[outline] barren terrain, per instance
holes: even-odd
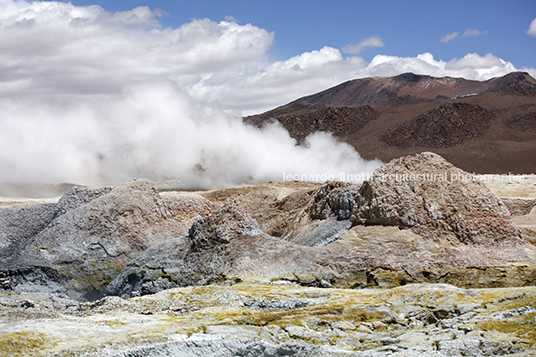
[[[367,78],[351,81],[293,102],[262,114],[244,118],[245,123],[260,126],[272,121],[278,121],[288,130],[291,136],[302,142],[307,135],[317,131],[329,132],[351,145],[366,159],[378,159],[387,162],[394,158],[425,151],[438,153],[456,166],[468,172],[482,174],[528,174],[536,172],[536,80],[525,73],[518,72],[484,82],[468,81],[460,78],[419,76],[410,73],[388,78]]]

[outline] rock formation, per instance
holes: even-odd
[[[351,227],[350,216],[356,195],[360,186],[359,185],[338,181],[328,181],[321,186],[307,206],[295,220],[293,224],[292,229],[284,238],[294,243],[301,245],[318,247],[325,246],[337,240]]]
[[[376,170],[372,179],[364,182],[357,195],[352,214],[353,224],[396,226],[403,228],[410,228],[416,233],[424,237],[436,239],[445,239],[455,242],[490,245],[502,241],[518,242],[520,238],[520,232],[513,222],[507,207],[482,182],[475,180],[473,176],[453,166],[438,155],[431,153],[423,153],[397,159]]]
[[[114,188],[101,188],[95,189],[75,187],[66,193],[56,204],[36,205],[28,207],[8,207],[0,211],[0,236],[4,245],[2,252],[4,275],[11,276],[9,287],[16,290],[45,289],[48,284],[37,284],[34,279],[30,282],[28,276],[19,274],[21,268],[34,267],[36,272],[56,270],[54,286],[58,285],[64,286],[69,295],[83,299],[93,299],[99,297],[109,282],[119,274],[127,263],[140,253],[155,243],[184,235],[188,229],[173,218],[174,211],[160,195],[155,185],[147,180],[137,180]],[[47,281],[50,274],[39,279]],[[200,213],[192,208],[190,215],[195,212]],[[198,201],[207,201],[199,196]],[[209,201],[208,206],[214,207]]]
[[[360,186],[338,182],[328,182],[320,187],[301,213],[297,214],[289,234],[284,240],[268,236],[237,200],[227,202],[224,206],[193,224],[188,235],[155,245],[135,258],[106,289],[106,294],[127,297],[154,293],[175,286],[218,284],[231,284],[241,281],[289,281],[304,285],[346,287],[395,286],[412,282],[446,282],[461,286],[481,287],[531,284],[536,277],[534,247],[524,240],[504,204],[481,183],[468,174],[454,167],[436,154],[425,153],[395,160],[376,171],[371,179]],[[448,179],[438,179],[439,174]]]
[[[157,244],[136,257],[106,289],[106,294],[127,297],[154,293],[167,288],[177,286],[202,285],[217,283],[232,283],[240,280],[251,274],[261,277],[266,281],[283,277],[309,273],[315,271],[316,254],[313,248],[300,246],[272,237],[261,231],[258,225],[243,208],[238,199],[227,203],[210,215],[195,222],[189,230],[189,235]],[[314,274],[312,278],[311,283],[315,282]]]
[[[525,240],[511,218],[506,206],[479,181],[432,153],[424,153],[395,160],[376,171],[371,179],[360,185],[331,181],[322,185],[268,184],[207,192],[159,193],[154,184],[146,180],[138,180],[113,188],[73,188],[56,203],[40,205],[10,206],[0,209],[0,241],[3,245],[0,284],[5,289],[22,291],[62,292],[78,299],[92,300],[105,294],[126,297],[151,294],[178,286],[217,284],[233,284],[239,281],[275,282],[326,287],[392,287],[409,283],[428,282],[450,283],[462,287],[519,286],[530,284],[536,279],[535,248]]]

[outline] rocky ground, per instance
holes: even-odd
[[[140,179],[114,187],[94,188],[73,187],[59,199],[0,199],[0,355],[13,356],[411,356],[501,355],[530,356],[536,354],[536,207],[536,176],[470,176],[434,154],[425,153],[392,160],[361,185],[332,181],[322,185],[296,182],[270,183],[219,190],[194,192],[178,191],[160,192],[154,183]]]
[[[415,284],[389,289],[329,289],[272,284],[266,285],[238,283],[231,286],[210,286],[175,288],[155,294],[126,300],[116,297],[109,297],[90,303],[81,303],[51,295],[20,293],[5,293],[0,296],[0,350],[4,356],[377,356],[533,356],[536,352],[536,287],[481,289],[464,289],[442,284]]]

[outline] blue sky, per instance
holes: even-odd
[[[114,0],[29,1],[25,0],[0,0],[0,176],[0,181],[74,182],[87,184],[116,183],[138,177],[154,179],[177,179],[195,186],[212,187],[281,179],[283,173],[318,174],[358,174],[361,170],[370,171],[382,163],[374,161],[364,162],[352,148],[323,133],[311,136],[309,148],[297,147],[284,129],[270,124],[262,131],[242,124],[242,116],[260,113],[355,78],[392,76],[407,72],[441,77],[448,76],[482,81],[522,69],[536,78],[536,0],[422,1],[300,1]]]
[[[490,53],[512,63],[518,68],[536,66],[536,38],[525,34],[530,24],[536,17],[536,0],[477,0],[423,1],[408,0],[404,1],[352,1],[284,0],[266,1],[244,0],[237,1],[189,0],[81,0],[71,0],[74,5],[98,4],[108,11],[126,11],[138,6],[148,6],[152,9],[159,8],[168,14],[159,19],[164,26],[178,27],[194,18],[208,18],[214,21],[224,20],[228,16],[232,16],[241,24],[249,23],[275,33],[275,40],[270,52],[274,59],[282,60],[305,52],[320,49],[325,46],[339,48],[362,41],[373,36],[378,36],[384,41],[385,47],[365,49],[360,55],[369,61],[377,54],[407,57],[429,52],[437,59],[448,60],[461,57],[474,52],[483,55]],[[442,37],[459,31],[459,37],[446,43],[440,41]],[[469,29],[482,31],[481,36],[461,37]]]

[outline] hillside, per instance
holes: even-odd
[[[386,162],[394,158],[425,151],[436,152],[466,171],[478,173],[536,173],[536,80],[526,73],[517,72],[482,82],[449,77],[437,78],[409,73],[387,78],[367,78],[350,81],[316,94],[302,98],[265,113],[244,118],[245,122],[258,126],[275,120],[280,122],[289,132],[291,136],[301,142],[310,134],[317,131],[330,132],[343,141],[352,145],[366,159],[378,158]]]

